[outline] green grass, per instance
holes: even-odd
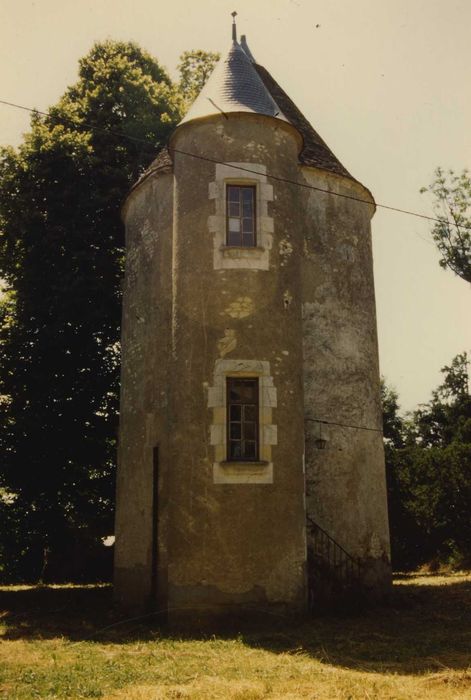
[[[216,636],[171,636],[160,630],[151,616],[142,620],[124,620],[112,607],[110,586],[0,587],[0,698],[19,700],[34,698],[100,698],[110,700],[149,700],[188,698],[194,700],[325,699],[401,699],[420,698],[449,700],[471,698],[471,574],[452,574],[445,576],[405,576],[396,579],[391,604],[350,615],[326,615],[304,620],[258,615],[232,632]]]

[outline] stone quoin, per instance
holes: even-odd
[[[123,303],[121,412],[117,490],[115,562],[115,596],[122,605],[168,611],[170,619],[188,611],[201,616],[255,608],[303,610],[347,588],[375,598],[387,591],[391,580],[370,223],[376,207],[371,193],[348,173],[271,75],[253,59],[244,36],[238,42],[234,24],[232,44],[164,149],[130,192],[123,210],[127,252]]]

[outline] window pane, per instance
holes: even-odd
[[[246,188],[242,188],[242,193],[244,205],[248,202],[252,203],[253,202],[254,194],[254,188],[250,187],[244,187]]]
[[[230,423],[230,439],[233,440],[240,440],[242,435],[241,434],[241,423]]]
[[[253,231],[253,220],[250,218],[246,218],[242,219],[242,229],[244,233],[252,233]]]
[[[229,202],[228,205],[228,210],[229,216],[238,217],[240,216],[240,207],[239,202]]]
[[[252,405],[248,405],[244,407],[244,420],[249,421],[256,421],[257,419],[257,406]]]
[[[240,388],[239,385],[232,381],[230,384],[229,400],[231,403],[236,401],[239,402],[241,398]]]
[[[235,442],[231,441],[230,446],[229,455],[231,459],[241,459],[242,455],[241,442]]]
[[[232,202],[239,202],[240,200],[240,188],[237,186],[228,186],[227,191],[228,196],[228,200]]]
[[[240,230],[240,219],[236,218],[229,218],[229,232],[239,232]]]
[[[248,460],[255,460],[256,458],[256,443],[253,441],[245,441],[244,446],[244,458]]]
[[[255,423],[251,422],[247,422],[245,423],[244,424],[244,438],[247,440],[255,440],[256,438],[256,428]]]
[[[243,215],[248,217],[249,216],[253,216],[253,202],[254,201],[251,200],[247,201],[243,201]]]
[[[231,405],[230,408],[230,420],[233,421],[240,421],[241,419],[241,405]]]
[[[254,245],[254,238],[253,234],[245,234],[243,235],[243,239],[242,246],[245,247],[253,247]]]
[[[232,246],[241,246],[241,236],[239,233],[235,233],[229,232],[228,234],[227,245]]]
[[[241,395],[246,403],[254,403],[256,395],[256,383],[253,381],[247,381],[242,384],[241,389]]]

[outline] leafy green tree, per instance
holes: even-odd
[[[33,115],[29,134],[18,149],[6,148],[0,152],[0,273],[8,288],[2,304],[0,388],[2,420],[0,437],[2,483],[15,495],[15,510],[28,514],[27,525],[35,553],[28,565],[32,577],[40,575],[47,554],[47,577],[74,577],[84,555],[78,543],[88,542],[89,549],[113,530],[114,467],[118,408],[120,289],[125,245],[119,208],[128,189],[167,138],[181,114],[182,100],[166,73],[153,58],[133,44],[107,41],[96,45],[80,63],[78,80],[45,116]]]
[[[209,77],[220,57],[220,53],[201,51],[203,50],[193,50],[182,53],[178,67],[181,76],[179,86],[179,90],[185,102],[187,107],[194,101]]]
[[[408,447],[402,456],[402,476],[408,495],[403,504],[421,534],[418,556],[418,563],[435,561],[469,566],[471,562],[471,521],[469,515],[471,504],[471,443],[453,442],[445,446],[424,448],[425,447]]]
[[[404,463],[404,452],[406,428],[406,421],[400,414],[399,398],[397,392],[386,384],[383,378],[381,384],[381,392],[383,416],[383,427],[388,505],[392,563],[394,570],[407,569],[414,566],[423,548],[422,544],[423,536],[415,517],[408,508],[408,500],[411,493],[407,479],[408,470]]]
[[[461,353],[441,370],[444,375],[443,383],[432,393],[432,401],[421,406],[402,422],[400,440],[393,443],[386,441],[385,447],[387,471],[393,564],[396,568],[412,568],[424,562],[439,561],[460,565],[471,565],[471,522],[469,515],[471,508],[471,401],[468,389],[468,353]]]
[[[467,401],[469,397],[469,361],[467,352],[463,352],[454,357],[450,366],[445,366],[441,369],[441,373],[445,375],[444,381],[434,393],[434,399],[438,399],[451,400],[456,402]]]
[[[452,361],[450,366],[443,367],[441,371],[444,376],[444,381],[432,394],[432,400],[427,404],[420,406],[413,414],[408,428],[407,439],[408,444],[414,444],[424,447],[444,447],[453,443],[471,443],[471,400],[469,394],[469,387],[468,372],[469,362],[467,353],[463,352],[457,355]]]
[[[390,446],[395,448],[399,448],[403,446],[403,435],[404,427],[403,420],[399,414],[400,407],[398,401],[399,397],[397,392],[386,384],[386,382],[383,377],[381,380],[381,394],[383,421],[383,433],[386,446]]]
[[[471,283],[471,180],[468,170],[464,169],[459,175],[452,170],[446,171],[439,166],[435,171],[433,180],[429,186],[421,189],[421,193],[430,192],[434,198],[434,211],[438,221],[432,229],[432,235],[442,256],[439,263],[443,268],[449,268],[459,276]]]

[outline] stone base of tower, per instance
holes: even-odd
[[[114,603],[124,610],[141,612],[147,608],[150,604],[150,599],[149,588],[147,580],[147,572],[144,567],[121,568],[115,567],[113,584],[114,586]]]
[[[392,573],[390,561],[385,557],[379,558],[369,558],[361,563],[363,572],[361,582],[363,591],[373,600],[382,600],[390,594],[392,585]]]
[[[168,586],[168,598],[164,599],[163,591],[150,592],[147,584],[149,579],[148,572],[137,569],[115,569],[114,602],[120,609],[130,614],[155,615],[155,620],[166,625],[171,629],[212,630],[231,628],[235,624],[248,624],[276,618],[289,619],[298,615],[306,615],[308,611],[308,603],[306,587],[302,585],[296,598],[288,601],[273,601],[268,599],[263,586],[255,585],[246,590],[237,592],[224,591],[211,584],[204,585]]]
[[[167,620],[171,629],[184,628],[203,630],[229,629],[234,625],[249,624],[256,621],[261,623],[272,618],[288,619],[295,615],[306,614],[308,609],[307,599],[304,594],[296,601],[284,602],[267,601],[265,592],[261,587],[255,586],[251,589],[237,594],[223,592],[212,586],[203,586],[187,587],[174,592],[169,605]]]

